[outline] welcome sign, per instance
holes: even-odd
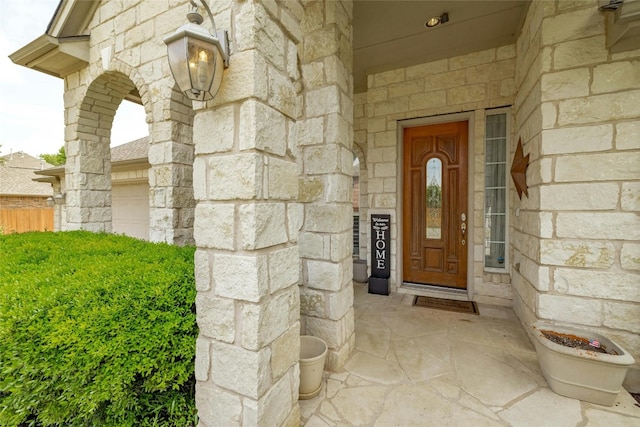
[[[371,236],[372,258],[372,276],[380,278],[390,278],[390,215],[376,214],[371,214]]]
[[[391,219],[389,214],[371,214],[371,248],[372,252],[371,273],[369,280],[369,293],[389,295],[388,279],[390,276],[390,243],[391,233],[390,231]]]

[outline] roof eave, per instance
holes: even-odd
[[[8,57],[16,64],[60,78],[63,78],[76,71],[87,66],[89,62],[89,36],[76,36],[72,37],[58,38],[46,34],[39,37],[12,54]]]
[[[37,38],[9,56],[14,63],[60,78],[64,78],[68,75],[85,67],[89,64],[89,36],[86,32],[89,23],[96,11],[100,3],[98,0],[61,0],[58,5],[44,35]]]

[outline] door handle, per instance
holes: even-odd
[[[461,215],[461,227],[462,237],[463,237],[461,242],[463,246],[466,244],[465,235],[467,227],[466,222],[466,215],[467,214],[463,213]]]

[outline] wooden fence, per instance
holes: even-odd
[[[53,231],[54,227],[54,208],[34,208],[32,209],[0,209],[0,228],[1,234],[18,233],[30,231]]]

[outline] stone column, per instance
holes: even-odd
[[[299,141],[302,152],[300,201],[304,203],[304,223],[300,239],[300,249],[303,265],[303,286],[301,290],[301,304],[306,333],[324,339],[330,347],[327,368],[335,371],[345,363],[354,345],[354,326],[352,270],[352,187],[353,155],[352,150],[353,124],[352,33],[352,1],[319,1],[306,5],[302,26],[304,34],[301,56],[304,91],[303,115],[299,123]]]
[[[218,28],[229,29],[233,45],[230,68],[226,70],[220,93],[206,105],[197,105],[193,128],[195,145],[194,194],[196,201],[194,232],[197,249],[196,255],[197,319],[200,330],[196,353],[196,399],[201,426],[265,426],[298,425],[300,417],[298,404],[300,327],[299,280],[299,261],[297,239],[301,215],[297,207],[298,185],[294,144],[296,139],[295,131],[297,63],[296,36],[302,7],[295,2],[265,3],[246,1],[227,4],[227,9],[214,11]]]
[[[72,230],[82,229],[97,232],[112,232],[111,193],[111,172],[110,141],[111,127],[117,108],[126,95],[134,89],[135,85],[126,75],[116,72],[105,72],[90,83],[80,102],[77,98],[81,87],[78,74],[67,78],[67,90],[65,100],[67,126],[65,130],[66,143],[65,148],[67,159],[65,166],[66,183],[67,229]]]
[[[153,124],[153,143],[149,149],[149,162],[151,166],[149,175],[150,195],[150,240],[182,245],[187,244],[193,244],[193,218],[195,204],[193,196],[193,174],[194,148],[192,142],[192,129],[189,116],[185,117],[182,113],[178,119]],[[180,119],[186,122],[181,124]]]

